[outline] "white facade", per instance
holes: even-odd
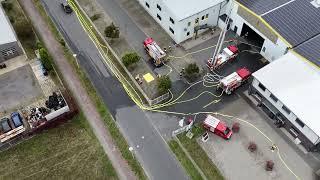
[[[193,37],[195,34],[194,27],[204,25],[206,24],[209,26],[218,26],[218,19],[220,8],[226,3],[225,0],[200,0],[196,1],[192,0],[139,0],[141,5],[161,26],[170,36],[176,43],[180,43],[188,39]],[[199,30],[198,34],[204,31],[205,30]]]
[[[285,55],[274,62],[254,73],[253,72],[254,79],[251,85],[285,117],[306,137],[315,145],[320,142],[320,127],[319,114],[318,116],[320,98],[319,94],[320,90],[320,71],[306,62],[305,62],[290,52]]]
[[[277,40],[276,44],[275,44],[256,29],[244,19],[240,16],[237,13],[239,5],[230,1],[225,11],[226,12],[221,12],[221,14],[226,14],[230,12],[230,9],[232,6],[232,10],[230,14],[230,17],[233,21],[231,25],[230,24],[230,29],[235,30],[235,28],[237,29],[236,33],[240,36],[242,31],[243,25],[246,24],[264,39],[264,42],[260,52],[261,55],[270,62],[271,62],[285,54],[287,51],[288,46],[279,38]],[[220,18],[219,23],[219,27],[222,29],[225,25],[225,24]]]

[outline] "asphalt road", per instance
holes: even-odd
[[[151,179],[187,179],[186,174],[170,150],[169,150],[167,145],[146,115],[139,107],[135,105],[127,95],[118,81],[110,72],[104,63],[96,48],[78,22],[77,18],[74,14],[66,15],[61,8],[58,0],[43,0],[47,11],[58,27],[60,32],[62,33],[71,49],[78,57],[80,66],[85,70],[89,78],[116,120],[121,131],[126,138],[130,146],[134,147],[134,152],[142,165],[147,175]]]

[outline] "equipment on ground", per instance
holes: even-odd
[[[238,47],[234,45],[230,45],[222,50],[222,52],[213,58],[208,59],[206,65],[212,70],[218,69],[220,67],[224,64],[229,61],[231,61],[235,59],[239,53]]]
[[[159,67],[163,65],[164,58],[166,55],[166,54],[151,37],[149,37],[144,40],[143,44],[146,51],[151,58],[153,62],[153,64],[157,67]]]
[[[222,121],[211,115],[207,115],[207,116],[203,123],[203,127],[208,130],[221,137],[227,140],[230,139],[233,133],[231,129]]]
[[[218,89],[222,89],[225,93],[229,95],[230,94],[237,88],[246,82],[247,79],[251,76],[251,72],[246,68],[245,67],[240,69],[235,72],[234,72],[220,80],[219,84],[217,87]]]

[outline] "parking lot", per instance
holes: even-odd
[[[241,119],[245,120],[254,126],[254,128],[245,122],[238,121],[234,118],[229,118],[218,116],[217,117],[227,123],[230,128],[235,121],[240,122],[240,129],[239,133],[234,133],[231,139],[227,141],[211,133],[208,141],[205,143],[198,139],[199,143],[207,153],[212,160],[218,167],[226,179],[257,179],[261,180],[268,179],[291,180],[296,178],[286,166],[287,165],[292,171],[295,174],[301,179],[311,180],[316,178],[310,165],[292,148],[289,143],[275,131],[274,127],[272,127],[266,122],[265,118],[258,113],[252,108],[242,99],[237,99],[225,107],[220,112],[224,114],[232,115]],[[274,167],[273,171],[265,171],[266,160],[272,160],[274,163]],[[250,142],[256,143],[258,149],[254,152],[251,152],[247,149]],[[286,164],[281,161],[276,150],[272,152],[271,147],[274,144],[279,147],[280,154]],[[262,135],[263,132],[272,142]]]

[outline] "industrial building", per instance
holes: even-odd
[[[0,63],[9,59],[17,56],[23,54],[23,52],[16,37],[15,33],[10,23],[8,18],[6,16],[3,9],[2,10],[2,6],[0,6],[0,52]]]
[[[218,19],[220,12],[224,12],[226,8],[227,1],[223,0],[197,0],[199,1],[191,0],[139,0],[141,5],[161,26],[170,36],[176,43],[180,43],[190,38],[194,37],[197,33],[199,34],[206,30],[214,27],[218,25]]]
[[[254,73],[253,74],[254,78],[250,89],[250,93],[258,102],[262,108],[274,121],[274,123],[284,128],[295,138],[294,142],[297,144],[301,144],[309,150],[320,148],[320,127],[319,114],[318,116],[320,98],[319,94],[320,90],[320,70],[316,67],[303,60],[298,56],[291,52],[288,52],[287,54]]]

